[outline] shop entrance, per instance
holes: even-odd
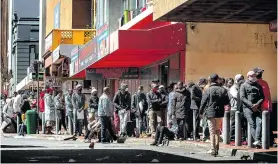
[[[167,62],[164,62],[160,64],[159,65],[160,84],[165,86],[166,88],[169,84],[168,85],[169,81],[169,61],[165,61]]]

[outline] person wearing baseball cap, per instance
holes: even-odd
[[[199,111],[201,116],[205,113],[208,122],[210,135],[211,147],[210,151],[207,152],[213,156],[217,156],[219,151],[220,131],[222,118],[224,117],[225,106],[229,105],[229,99],[227,90],[219,84],[219,77],[217,74],[213,74],[211,75],[210,76],[211,84],[209,88],[205,90],[204,94],[203,94],[200,107],[200,111]]]
[[[255,71],[249,71],[247,74],[247,79],[245,83],[240,87],[240,98],[243,104],[243,112],[250,126],[251,130],[251,134],[255,142],[252,144],[257,147],[261,147],[261,131],[262,121],[261,116],[262,118],[261,109],[261,103],[262,105],[264,99],[264,95],[262,87],[257,82],[257,75]]]
[[[258,83],[262,86],[263,90],[263,91],[265,98],[262,104],[262,108],[263,112],[265,110],[271,112],[272,112],[272,105],[271,94],[269,86],[267,82],[262,78],[264,71],[262,68],[258,67],[257,67],[252,70],[257,74],[257,83]],[[271,144],[273,144],[273,146],[277,146],[278,145],[274,143],[274,136],[272,131],[275,131],[275,127],[272,123],[273,116],[272,118],[272,113],[270,113],[270,127],[271,125],[270,136]]]

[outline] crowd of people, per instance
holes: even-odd
[[[120,137],[132,136],[136,137],[149,136],[154,136],[154,141],[151,145],[160,146],[164,139],[173,140],[181,140],[210,141],[211,145],[210,154],[214,156],[218,154],[222,131],[222,121],[225,111],[230,111],[230,137],[231,145],[234,145],[235,137],[235,115],[236,111],[240,111],[242,130],[242,144],[247,146],[247,124],[249,123],[251,131],[251,135],[254,141],[252,144],[257,147],[261,147],[262,121],[262,110],[272,111],[272,105],[269,88],[267,82],[262,79],[264,70],[258,67],[247,73],[246,80],[243,75],[238,74],[233,78],[224,79],[215,74],[210,75],[208,78],[201,78],[197,83],[191,82],[186,84],[182,81],[171,84],[167,87],[159,84],[159,79],[153,79],[150,91],[145,94],[143,86],[139,86],[137,92],[132,96],[128,90],[128,85],[123,82],[112,100],[110,88],[106,87],[103,90],[103,94],[99,97],[97,90],[93,86],[89,100],[85,99],[85,95],[82,92],[82,85],[78,84],[75,88],[75,93],[71,88],[64,95],[62,91],[55,91],[55,97],[53,88],[47,88],[40,94],[39,113],[40,122],[42,117],[41,113],[44,112],[46,131],[47,134],[53,134],[52,130],[55,124],[58,124],[58,134],[62,134],[62,125],[64,129],[64,132],[81,136],[84,135],[84,142],[91,142],[92,139],[97,139],[97,142],[106,143],[115,141]],[[16,128],[16,117],[33,108],[37,110],[34,106],[35,102],[30,102],[25,95],[15,93],[14,97],[8,100],[4,95],[1,100],[2,112],[2,117],[6,124],[2,129],[3,131],[8,125],[12,125]],[[271,144],[274,143],[274,136],[271,130]],[[88,108],[84,106],[88,100]],[[203,134],[201,139],[200,135],[201,130]]]

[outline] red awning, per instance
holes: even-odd
[[[148,65],[152,63],[166,58],[169,56],[185,50],[185,25],[181,23],[174,23],[176,24],[171,24],[160,27],[155,28],[146,30],[119,30],[110,35],[110,53],[87,68],[109,68],[132,67],[143,67]],[[85,77],[85,69],[74,76],[74,78],[78,78]]]

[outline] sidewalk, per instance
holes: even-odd
[[[248,148],[247,146],[243,146],[237,147],[235,146],[225,145],[221,143],[220,145],[220,149],[219,154],[222,156],[238,156],[239,158],[243,156],[249,156],[253,159],[256,160],[265,159],[269,160],[269,162],[277,161],[277,155],[278,149],[276,148],[271,148],[266,150],[262,149],[257,149],[253,148],[249,149]],[[184,148],[192,150],[192,152],[196,152],[200,151],[205,152],[210,149],[210,143],[201,142],[189,141],[170,141],[168,146],[173,147]],[[62,141],[66,138],[71,137],[71,135],[55,135],[37,134],[34,134],[25,136],[27,138],[43,139],[50,140]],[[125,144],[134,145],[150,145],[151,142],[152,144],[153,139],[149,138],[128,138],[125,143]],[[15,134],[0,134],[5,137],[18,138],[25,138],[21,136],[18,136]],[[85,138],[81,136],[82,137],[78,137],[77,142],[82,142]]]

